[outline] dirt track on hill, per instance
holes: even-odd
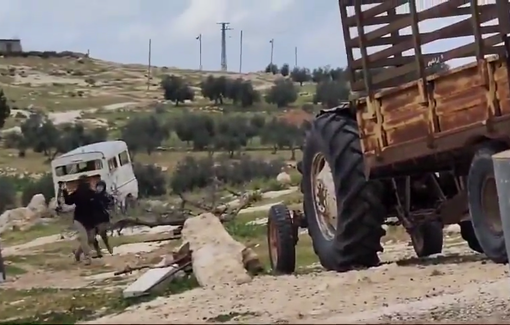
[[[508,265],[498,265],[486,260],[483,256],[471,252],[464,243],[455,242],[445,249],[445,255],[422,260],[415,259],[409,246],[401,243],[387,247],[382,257],[387,262],[378,268],[339,274],[332,272],[315,272],[294,276],[266,276],[255,278],[251,283],[239,286],[225,286],[208,289],[199,288],[174,296],[162,298],[134,307],[121,314],[101,318],[89,323],[201,323],[206,322],[237,323],[355,323],[398,323],[419,322],[426,323],[449,322],[510,322],[509,309],[506,303],[508,296]]]

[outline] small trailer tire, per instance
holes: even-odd
[[[291,212],[285,205],[281,204],[271,206],[268,213],[267,232],[268,247],[271,267],[274,273],[279,274],[290,274],[295,271],[296,263],[296,252],[295,248],[297,241],[297,229],[294,227]]]
[[[443,227],[441,223],[436,221],[431,221],[420,224],[410,231],[411,241],[416,254],[419,257],[424,257],[440,253],[442,252],[443,244]]]

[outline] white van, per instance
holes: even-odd
[[[54,159],[51,164],[55,194],[55,197],[59,198],[59,182],[64,182],[69,192],[75,191],[78,178],[85,175],[93,188],[99,180],[103,180],[106,184],[108,193],[112,194],[118,202],[121,202],[121,207],[124,208],[128,206],[131,201],[138,199],[138,183],[134,173],[127,145],[124,141],[105,141],[84,146],[77,148]]]

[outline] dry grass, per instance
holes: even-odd
[[[2,149],[0,152],[0,169],[15,169],[19,172],[42,173],[50,171],[50,167],[49,163],[46,158],[41,154],[30,151],[27,151],[26,157],[22,158],[18,157],[18,151],[14,149]]]
[[[55,221],[47,224],[41,224],[35,225],[26,230],[16,230],[6,231],[2,233],[2,244],[9,246],[16,245],[29,242],[38,238],[48,236],[59,234],[69,228],[71,224],[70,218],[60,217],[62,218],[55,219]]]
[[[74,323],[79,320],[85,320],[107,314],[121,311],[133,304],[152,299],[154,295],[137,299],[125,300],[121,294],[122,285],[133,278],[117,277],[106,280],[98,280],[91,283],[83,277],[101,273],[123,270],[128,265],[132,267],[143,265],[153,265],[161,261],[161,256],[165,255],[177,246],[180,242],[171,242],[154,251],[141,254],[133,254],[112,256],[106,255],[102,260],[94,260],[92,264],[88,266],[74,262],[71,251],[75,241],[67,241],[37,247],[37,251],[29,251],[24,255],[5,256],[8,278],[17,277],[16,282],[0,289],[0,324],[8,323],[16,319],[15,323]],[[113,246],[142,241],[146,239],[153,239],[162,235],[140,235],[112,238]],[[196,282],[191,279],[183,282],[171,283],[169,288],[164,292],[156,294],[166,294],[177,293],[196,286]]]
[[[0,324],[16,323],[49,324],[53,323],[72,324],[80,320],[85,320],[97,315],[122,311],[133,303],[122,298],[120,290],[106,291],[93,288],[81,289],[58,289],[43,288],[39,289],[22,290],[8,289],[0,289]]]

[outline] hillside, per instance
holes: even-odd
[[[270,74],[260,73],[241,74],[174,69],[163,67],[151,67],[151,80],[147,91],[147,66],[131,64],[126,65],[89,58],[78,59],[72,58],[49,58],[45,59],[37,57],[15,58],[3,58],[0,62],[0,87],[3,88],[9,100],[19,109],[35,109],[50,113],[56,123],[66,122],[79,115],[77,110],[89,111],[96,109],[116,110],[125,106],[138,106],[142,107],[156,101],[163,99],[163,94],[159,86],[162,75],[176,75],[182,77],[197,91],[196,106],[209,104],[200,95],[199,83],[206,75],[223,76],[231,78],[242,78],[251,81],[256,89],[262,91],[270,87],[276,77]],[[16,125],[16,121],[9,121],[7,127]],[[54,114],[73,110],[73,114]]]
[[[212,101],[201,96],[200,82],[210,75],[217,77],[224,76],[230,79],[241,78],[251,82],[254,89],[263,95],[280,76],[260,72],[242,74],[223,72],[188,70],[163,67],[151,67],[149,88],[147,84],[148,79],[147,66],[138,64],[122,64],[84,57],[77,58],[73,57],[42,58],[37,56],[27,57],[4,57],[0,59],[0,84],[11,107],[11,117],[7,119],[1,132],[5,134],[12,131],[19,131],[22,124],[31,113],[38,112],[45,113],[56,126],[79,121],[86,127],[100,127],[107,128],[110,139],[118,138],[122,127],[132,118],[153,114],[157,108],[163,120],[171,120],[187,111],[206,111],[217,112]],[[47,172],[47,165],[41,163],[46,159],[41,154],[29,153],[30,159],[16,159],[17,151],[12,149],[6,149],[0,157],[0,170],[31,172]],[[160,86],[161,80],[166,75],[180,76],[195,92],[195,100],[179,107],[164,99],[164,93]],[[292,111],[287,119],[285,110],[278,110],[275,106],[267,104],[263,100],[247,110],[253,112],[261,112],[269,119],[273,116],[283,115],[286,120],[292,123],[300,123],[311,116],[299,109],[297,114]],[[315,85],[305,83],[302,87],[298,87],[299,95],[293,106],[298,107],[312,100],[311,92],[315,89]],[[161,160],[176,163],[180,158],[170,157],[151,157],[147,160],[142,155],[141,162],[160,163]],[[171,139],[180,143],[175,136]],[[225,102],[225,107],[232,104]]]

